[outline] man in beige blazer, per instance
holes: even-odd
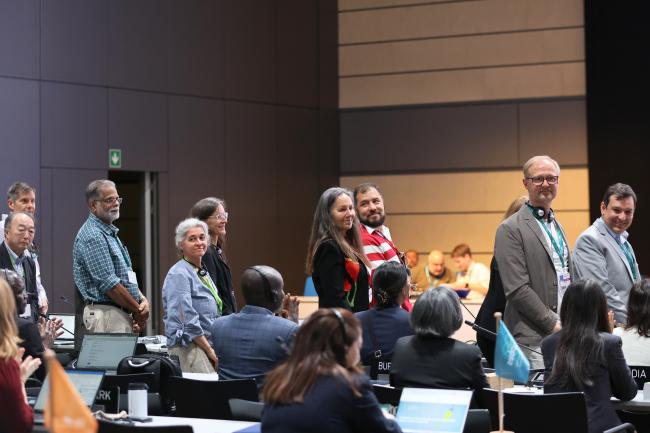
[[[543,359],[540,353],[541,340],[546,336],[560,329],[559,312],[562,295],[571,281],[572,266],[569,248],[563,228],[555,218],[551,205],[558,192],[560,169],[558,163],[548,156],[534,156],[523,165],[523,184],[528,192],[529,200],[519,211],[501,223],[496,232],[495,245],[495,254],[507,301],[504,316],[504,320],[517,342],[529,346],[532,350],[522,350],[531,362],[531,369],[544,369]]]

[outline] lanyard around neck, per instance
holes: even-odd
[[[219,296],[216,288],[212,280],[207,271],[198,268],[193,264],[186,259],[183,259],[188,263],[195,269],[200,280],[209,290],[214,298],[217,304],[218,310],[220,314],[223,310],[223,302]],[[204,275],[200,275],[202,270],[205,272]]]
[[[556,233],[558,234],[558,239],[557,243],[554,237],[544,221],[538,220],[547,234],[551,242],[554,249],[558,255],[562,265],[563,270],[565,266],[564,257],[564,252],[565,244],[563,235],[556,223]],[[555,223],[554,219],[551,224]]]

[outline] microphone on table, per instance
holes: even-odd
[[[49,321],[55,322],[56,320],[43,313],[39,312],[39,316]],[[60,328],[72,335],[74,335],[74,333],[62,326]]]
[[[488,338],[496,340],[497,334],[485,328],[480,326],[473,322],[468,320],[466,320],[463,322],[469,326],[477,332]],[[517,345],[529,351],[537,354],[542,355],[542,353],[531,348],[523,344],[516,342]]]

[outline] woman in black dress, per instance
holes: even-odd
[[[226,239],[226,225],[228,222],[228,215],[225,202],[221,199],[213,197],[208,197],[197,202],[191,209],[191,216],[205,222],[208,226],[210,239],[210,244],[205,254],[202,259],[202,263],[208,271],[212,281],[216,284],[219,295],[223,302],[222,316],[237,312],[236,300],[232,283],[232,278],[230,269],[225,259],[223,251]]]
[[[344,188],[334,187],[325,191],[321,196],[315,210],[306,261],[306,273],[312,276],[319,299],[319,308],[330,307],[340,307],[356,312],[368,309],[369,303],[368,260],[363,252],[359,229],[359,223],[356,216],[351,192]]]

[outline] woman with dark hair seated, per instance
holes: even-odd
[[[395,262],[385,262],[374,271],[372,281],[374,299],[378,300],[376,308],[356,313],[356,317],[360,320],[363,331],[363,344],[361,350],[361,363],[368,366],[376,359],[391,360],[395,343],[398,339],[404,336],[413,335],[413,331],[409,322],[410,318],[409,313],[400,307],[409,294],[410,282],[407,269],[403,264]]]
[[[391,384],[398,387],[419,387],[453,389],[481,389],[488,386],[487,380],[481,366],[481,353],[477,346],[466,344],[450,337],[464,323],[459,298],[452,289],[443,286],[438,288],[428,290],[418,298],[411,315],[411,324],[415,332],[414,336],[403,337],[398,340],[394,349],[391,368]]]
[[[645,279],[636,282],[630,290],[627,307],[627,325],[622,329],[617,327],[613,333],[621,337],[623,346],[623,353],[628,365],[639,366],[650,366],[650,280]]]
[[[279,365],[268,374],[262,392],[262,399],[265,403],[260,428],[266,433],[332,433],[360,432],[377,433],[402,431],[395,422],[384,417],[368,381],[358,368],[360,347],[362,343],[359,321],[348,310],[340,309],[318,309],[301,325],[295,337],[291,353],[286,361]]]
[[[602,432],[621,423],[612,405],[611,398],[613,396],[621,400],[630,400],[637,394],[637,387],[622,353],[620,337],[610,334],[606,298],[599,284],[592,280],[579,280],[570,284],[565,293],[561,304],[560,317],[562,327],[560,331],[545,338],[541,344],[546,371],[544,393],[584,391],[587,407],[589,432]]]

